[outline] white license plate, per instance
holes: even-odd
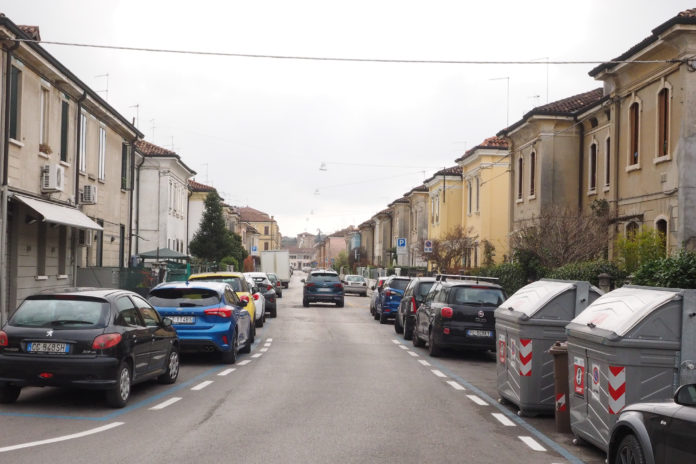
[[[478,330],[467,330],[467,334],[468,336],[479,337],[490,337],[494,336],[492,331]]]
[[[36,342],[32,342],[27,344],[27,351],[31,352],[54,353],[67,353],[69,350],[69,345],[65,343],[54,343]]]
[[[318,292],[331,292],[332,290],[333,289],[327,288],[318,288]]]
[[[168,316],[172,321],[173,324],[191,324],[195,323],[195,317],[193,316]]]

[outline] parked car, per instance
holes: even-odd
[[[0,403],[15,402],[24,386],[53,386],[105,390],[107,402],[110,406],[120,408],[127,404],[133,384],[153,379],[166,384],[174,383],[178,378],[180,341],[170,319],[161,317],[153,307],[139,295],[129,291],[110,289],[70,288],[39,293],[25,299],[0,332]]]
[[[282,283],[278,278],[276,274],[272,273],[266,273],[267,276],[274,288],[277,296],[277,298],[282,298],[283,285]]]
[[[304,284],[303,291],[303,306],[307,307],[314,302],[331,302],[335,303],[337,307],[344,307],[344,287],[339,278],[338,274],[333,271],[312,271],[306,279],[301,279]]]
[[[244,275],[248,287],[257,310],[262,313],[262,320],[261,327],[266,320],[265,298],[259,289],[257,284],[251,277]]]
[[[492,350],[496,349],[494,310],[507,298],[501,286],[493,282],[498,279],[470,276],[456,276],[438,275],[434,284],[423,302],[417,310],[412,341],[414,346],[422,346],[427,340],[430,356],[438,356],[444,348],[461,348],[475,350]]]
[[[375,319],[379,320],[381,324],[386,324],[389,319],[395,318],[399,305],[405,289],[410,281],[409,277],[393,276],[387,278],[383,285],[382,289],[376,303]]]
[[[374,317],[376,313],[376,303],[380,296],[383,285],[387,278],[386,276],[382,276],[377,279],[376,284],[371,287],[372,293],[370,303],[370,314]]]
[[[271,318],[277,317],[277,306],[276,301],[277,295],[275,291],[275,288],[264,272],[248,272],[244,274],[253,279],[257,286],[260,293],[265,297],[265,310],[269,313]]]
[[[367,281],[363,276],[359,275],[345,275],[342,281],[344,285],[344,293],[355,293],[361,296],[367,296]]]
[[[225,283],[231,286],[239,298],[247,301],[247,305],[245,308],[250,314],[251,318],[255,323],[255,327],[263,327],[265,320],[265,313],[262,308],[258,309],[256,303],[258,299],[253,298],[253,293],[243,273],[223,271],[223,272],[200,273],[191,275],[188,279],[190,281],[198,281],[221,282]]]
[[[677,389],[673,401],[652,403],[635,403],[623,408],[611,431],[607,460],[609,464],[634,464],[650,463],[654,464],[671,463],[689,463],[696,462],[696,384],[688,384]]]
[[[415,321],[415,315],[417,310],[434,284],[435,279],[431,277],[416,277],[411,280],[405,290],[400,302],[395,319],[395,332],[404,334],[404,340],[411,340]]]
[[[173,282],[160,284],[150,291],[149,302],[163,315],[170,318],[179,335],[182,351],[219,352],[223,363],[230,364],[235,363],[239,352],[248,353],[254,340],[254,327],[249,312],[245,309],[246,301],[240,299],[229,285],[224,283],[199,281]]]

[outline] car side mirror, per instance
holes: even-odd
[[[306,280],[305,279],[301,279],[301,282],[304,283],[305,283]]]
[[[248,304],[248,300],[246,299],[240,299],[239,302],[238,306],[242,308],[245,308]]]
[[[171,319],[167,317],[164,317],[162,320],[164,328],[165,327],[171,327],[173,323]]]
[[[696,406],[696,384],[688,384],[682,386],[678,388],[674,396],[674,402],[680,405],[689,406]]]

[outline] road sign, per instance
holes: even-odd
[[[431,253],[433,252],[432,241],[430,240],[425,240],[424,243],[424,253]]]
[[[406,238],[397,238],[396,244],[397,244],[396,248],[397,254],[401,255],[406,254],[407,254],[407,242]]]
[[[256,246],[252,246],[251,249],[252,252],[256,252],[258,251],[258,247]]]

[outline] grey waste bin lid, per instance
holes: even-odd
[[[613,332],[623,337],[637,324],[659,307],[679,295],[679,291],[669,290],[663,290],[629,287],[622,287],[606,294],[597,299],[571,322],[575,324],[586,325]]]
[[[535,282],[531,283],[520,289],[504,302],[500,306],[501,309],[510,309],[523,314],[530,318],[548,303],[557,296],[574,287],[573,282],[564,282],[545,280],[540,280]]]

